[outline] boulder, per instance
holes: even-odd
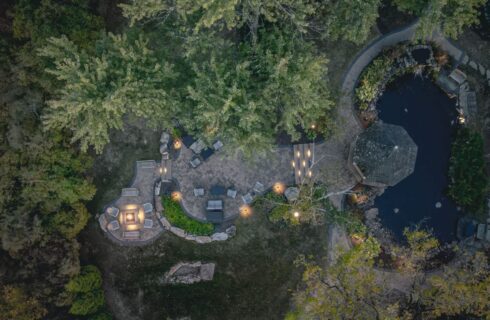
[[[162,144],[168,144],[170,140],[170,134],[166,132],[162,132],[160,140],[161,145]]]
[[[161,216],[160,221],[162,225],[165,229],[169,230],[173,227],[172,226],[168,220],[164,217],[162,217]]]
[[[379,213],[379,212],[378,208],[372,208],[366,211],[365,212],[365,216],[367,220],[373,220],[377,218]]]
[[[214,278],[215,263],[203,263],[200,261],[196,262],[180,262],[173,266],[164,276],[162,282],[168,284],[190,284],[199,282],[204,281],[210,281]]]
[[[226,241],[228,238],[229,237],[227,233],[221,232],[219,233],[214,233],[211,237],[212,241]]]
[[[170,230],[173,233],[179,237],[184,238],[185,238],[186,234],[186,233],[183,229],[175,227],[171,227]]]
[[[290,187],[286,189],[284,194],[288,201],[288,202],[292,202],[297,200],[299,196],[299,189],[296,187]]]
[[[469,62],[470,68],[471,66],[474,70],[478,71],[478,66],[476,62],[472,61]]]
[[[212,237],[206,236],[196,236],[195,241],[200,244],[204,244],[209,243],[213,241],[211,238]]]
[[[228,236],[231,237],[235,236],[236,234],[236,226],[232,225],[233,226],[228,227],[225,231]]]
[[[185,236],[186,241],[187,240],[192,241],[196,241],[196,236],[188,234]]]

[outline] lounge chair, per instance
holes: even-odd
[[[198,197],[204,196],[204,189],[202,188],[194,188],[194,194],[197,198]]]
[[[117,220],[113,220],[115,221],[111,221],[107,226],[107,229],[110,231],[115,231],[119,229],[120,229],[120,225],[118,221]]]
[[[223,220],[223,201],[221,200],[209,200],[207,204],[206,211],[206,218],[208,222],[215,223],[221,223]]]
[[[206,147],[205,143],[201,140],[200,139],[198,140],[192,144],[189,148],[190,149],[196,154],[200,154],[202,150]]]
[[[147,203],[143,204],[143,209],[145,214],[148,214],[153,212],[153,205],[150,203]]]
[[[215,151],[216,151],[220,150],[223,146],[223,144],[220,140],[216,140],[218,141],[214,142],[213,147]]]
[[[237,191],[233,189],[228,189],[227,192],[227,196],[231,198],[235,199],[237,194]]]
[[[200,157],[195,156],[191,159],[190,163],[193,168],[197,168],[202,163],[200,159],[198,158]]]
[[[153,226],[153,220],[151,219],[144,219],[144,223],[143,228],[148,229],[152,228]]]
[[[253,191],[254,191],[259,194],[264,192],[265,190],[265,188],[263,184],[259,182],[256,182],[254,186]]]
[[[109,207],[106,209],[106,213],[110,216],[116,218],[118,217],[119,213],[119,209],[115,207]]]
[[[138,231],[126,231],[128,232],[123,232],[123,237],[124,239],[133,240],[139,239],[140,236],[140,232]]]
[[[244,204],[248,204],[252,203],[254,198],[253,197],[251,193],[250,192],[246,194],[247,195],[242,196],[242,199]]]

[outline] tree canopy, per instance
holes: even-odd
[[[72,134],[71,142],[79,142],[82,151],[86,151],[91,145],[100,154],[105,144],[109,142],[110,129],[122,129],[124,116],[130,114],[147,119],[149,124],[155,126],[159,125],[168,127],[174,113],[175,106],[171,91],[166,84],[175,76],[170,64],[158,61],[153,52],[148,46],[148,41],[141,35],[136,39],[132,39],[126,35],[117,35],[109,34],[97,42],[97,54],[91,55],[80,49],[66,37],[50,38],[46,46],[39,50],[39,55],[50,59],[54,66],[45,70],[62,83],[52,99],[47,102],[49,107],[43,120],[48,129],[59,130],[70,130]]]

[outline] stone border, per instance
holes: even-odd
[[[233,225],[227,228],[225,232],[218,232],[214,233],[210,236],[199,236],[188,233],[184,230],[180,228],[174,226],[167,220],[163,214],[164,209],[163,207],[163,211],[156,211],[156,216],[164,230],[168,230],[169,231],[178,237],[186,240],[193,241],[199,244],[204,244],[219,241],[225,241],[229,239],[235,235],[236,231],[236,227]],[[161,196],[155,196],[155,202],[160,201],[161,203]]]

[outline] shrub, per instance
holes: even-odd
[[[485,198],[487,190],[488,182],[485,170],[484,151],[482,136],[478,133],[467,128],[461,128],[458,131],[455,141],[453,142],[450,162],[449,175],[450,181],[448,191],[449,196],[457,203],[475,214],[479,214],[483,213],[485,205]]]
[[[359,106],[361,110],[366,110],[371,102],[377,97],[381,88],[383,82],[393,63],[393,58],[386,56],[381,56],[372,61],[372,63],[365,69],[361,75],[360,79],[360,83],[356,91],[356,96],[358,100]]]
[[[213,224],[209,223],[205,223],[189,218],[184,212],[181,206],[178,202],[172,200],[170,197],[167,196],[162,198],[162,203],[164,208],[164,212],[165,216],[172,225],[180,228],[191,234],[196,235],[209,235],[213,233],[214,228]]]
[[[104,294],[102,290],[102,277],[98,268],[92,265],[83,266],[79,275],[70,280],[65,289],[74,296],[72,304],[69,310],[70,314],[77,315],[85,315],[94,314],[104,306]]]

